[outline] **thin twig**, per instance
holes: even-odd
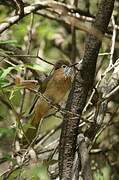
[[[26,57],[33,58],[37,58],[41,60],[46,63],[51,65],[54,66],[54,64],[50,62],[49,62],[46,60],[42,58],[38,55],[25,55],[27,54],[23,55],[12,55],[10,54],[11,57]]]
[[[98,138],[102,133],[102,131],[103,133],[105,129],[110,126],[113,119],[116,115],[117,112],[119,108],[119,106],[118,106],[113,113],[113,114],[110,119],[106,124],[102,125],[102,127],[101,128],[97,130],[96,136],[95,136],[91,145],[89,149],[90,152],[91,150],[96,142],[96,141]]]
[[[72,43],[71,56],[71,62],[74,63],[75,63],[76,57],[76,30],[74,26],[73,27],[73,23],[71,27],[72,37]],[[75,8],[77,8],[78,2],[78,0],[74,0],[73,4]]]
[[[21,122],[21,119],[19,115],[15,109],[13,105],[8,97],[5,93],[3,89],[1,89],[4,95],[7,99],[9,103],[9,105],[10,105],[13,112],[16,118],[16,122],[18,123],[18,126],[22,131],[29,145],[29,141],[25,134],[25,132]]]
[[[112,42],[111,51],[110,53],[111,53],[110,57],[110,61],[109,66],[110,68],[113,64],[113,57],[115,45],[116,38],[116,34],[115,21],[114,16],[112,16],[113,32],[112,38]]]
[[[56,110],[57,110],[63,114],[66,114],[67,113],[76,117],[73,118],[77,117],[75,118],[79,117],[79,115],[70,111],[67,110],[58,106],[58,108],[56,105],[52,104],[50,100],[45,96],[41,93],[36,90],[30,88],[26,88],[29,90],[33,92],[38,95],[38,96],[43,98],[47,103],[49,103],[51,107],[52,107]]]
[[[29,54],[31,46],[32,35],[32,31],[34,19],[34,15],[32,12],[31,17],[30,25],[28,35],[28,40],[27,44],[28,44],[26,48],[27,55],[28,54]],[[22,113],[23,108],[25,100],[26,90],[25,88],[23,91],[23,93],[21,103],[20,109],[20,113]],[[27,78],[28,73],[28,69],[26,67],[24,71],[25,71],[24,79],[26,80]]]

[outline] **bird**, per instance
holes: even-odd
[[[30,125],[26,131],[25,133],[25,137],[23,137],[23,144],[27,144],[32,142],[35,137],[36,136],[39,125],[44,117],[45,116],[46,116],[48,112],[52,107],[52,105],[58,105],[63,99],[68,91],[71,87],[73,74],[73,70],[68,61],[64,60],[60,60],[55,63],[53,73],[47,78],[45,88],[43,93],[41,97],[39,97],[33,109],[33,113],[30,121]]]

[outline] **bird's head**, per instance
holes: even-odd
[[[65,79],[69,78],[73,79],[72,78],[74,74],[73,67],[70,67],[70,63],[68,61],[62,60],[60,60],[56,62],[54,68],[55,66],[55,71],[58,73],[62,73],[64,75]]]

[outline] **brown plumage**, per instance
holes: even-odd
[[[72,76],[72,70],[69,66],[69,63],[66,61],[61,61],[63,60],[56,62],[53,74],[52,73],[51,77],[48,82],[45,90],[43,94],[43,96],[47,98],[49,100],[47,101],[45,98],[41,97],[38,100],[35,105],[33,113],[33,116],[30,123],[32,127],[28,128],[26,132],[26,136],[30,143],[36,135],[37,130],[42,118],[44,117],[52,106],[47,102],[49,101],[51,101],[51,104],[59,104],[60,100],[61,102],[69,89],[70,89]]]

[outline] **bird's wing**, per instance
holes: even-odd
[[[51,78],[51,75],[47,77],[46,78],[40,85],[40,89],[39,87],[38,91],[43,94],[45,91],[47,87],[48,83]],[[31,114],[37,101],[39,98],[39,97],[40,96],[36,95],[33,100],[32,106],[30,107],[29,114]]]

